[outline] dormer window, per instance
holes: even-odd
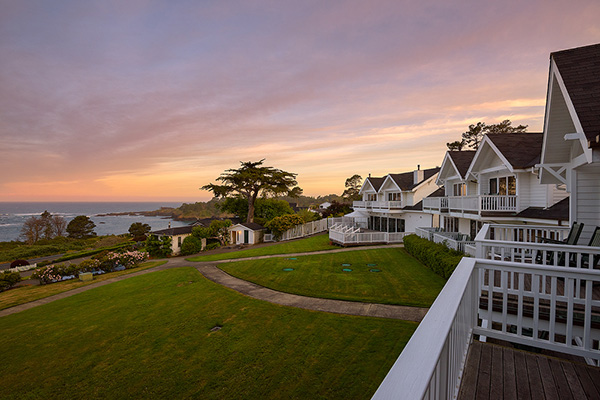
[[[394,193],[388,193],[388,201],[401,201],[401,193],[397,193],[398,192]]]
[[[516,178],[513,176],[509,176],[507,177],[503,177],[491,178],[489,181],[489,191],[490,195],[516,195]]]
[[[453,184],[453,196],[466,196],[466,184],[464,183]]]

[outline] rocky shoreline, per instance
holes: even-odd
[[[178,221],[193,221],[197,218],[187,218],[179,216],[175,212],[176,208],[168,207],[161,207],[159,210],[149,211],[122,212],[115,213],[111,213],[97,214],[98,217],[115,216],[134,216],[157,217],[162,217],[165,219],[170,219]]]

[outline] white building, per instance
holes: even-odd
[[[360,190],[362,201],[353,201],[354,210],[365,215],[367,219],[367,229],[375,231],[392,233],[401,232],[415,232],[415,227],[431,226],[433,217],[422,212],[421,205],[422,200],[437,190],[436,178],[440,168],[434,168],[422,170],[419,168],[412,172],[396,174],[389,174],[383,177],[368,177],[364,182]]]

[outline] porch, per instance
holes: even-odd
[[[475,341],[470,346],[466,362],[461,389],[458,396],[458,400],[485,399],[528,399],[532,398],[551,399],[571,399],[600,398],[600,369],[576,362],[515,349],[510,347]]]
[[[521,210],[519,202],[519,197],[515,195],[480,195],[476,196],[454,196],[423,198],[423,211],[427,212],[444,213],[448,213],[460,215],[469,215],[502,212],[506,212],[515,213]]]
[[[474,248],[475,242],[470,239],[469,235],[463,234],[456,232],[446,232],[441,228],[434,228],[423,227],[415,229],[415,234],[432,242],[443,244],[452,249],[458,251],[471,255],[475,255],[475,251]]]
[[[397,232],[393,233],[374,231],[356,226],[352,226],[341,224],[331,226],[329,232],[329,237],[332,242],[342,246],[355,246],[362,245],[383,244],[402,243],[405,236],[411,233],[401,232]]]
[[[482,379],[482,399],[493,387],[491,382],[500,379],[495,368],[502,360],[497,350],[485,350],[475,341],[486,342],[496,340],[562,354],[592,367],[561,366],[564,376],[554,373],[555,362],[525,358],[525,364],[532,372],[516,369],[515,376],[528,377],[529,392],[533,398],[548,392],[547,398],[553,398],[553,386],[560,394],[565,392],[565,379],[574,398],[598,398],[597,380],[590,382],[591,376],[598,377],[600,357],[600,271],[587,268],[589,259],[600,254],[600,248],[537,243],[539,236],[563,238],[566,229],[543,227],[510,227],[485,225],[476,238],[477,258],[464,258],[448,281],[426,316],[375,394],[376,399],[395,398],[442,399],[457,398],[460,392],[467,393],[464,398],[474,398],[471,393],[478,393],[477,382]],[[485,357],[476,361],[480,376],[473,378],[468,371],[473,367],[467,363],[467,353],[472,355],[479,349],[486,352]],[[574,267],[559,266],[556,261],[562,251]],[[507,371],[520,367],[514,361]],[[554,254],[554,263],[550,262],[549,254]]]
[[[353,201],[353,209],[360,211],[374,211],[387,212],[391,210],[400,210],[402,207],[401,201]]]

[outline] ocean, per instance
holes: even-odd
[[[95,231],[97,235],[104,235],[128,233],[128,229],[132,223],[139,222],[149,224],[153,230],[167,229],[170,222],[172,227],[187,225],[185,222],[176,221],[163,217],[129,216],[99,216],[99,214],[144,211],[153,211],[163,207],[179,207],[183,203],[167,202],[0,202],[0,242],[18,240],[24,221],[32,216],[40,216],[46,209],[50,214],[63,216],[68,222],[78,215],[86,215],[96,224]]]

